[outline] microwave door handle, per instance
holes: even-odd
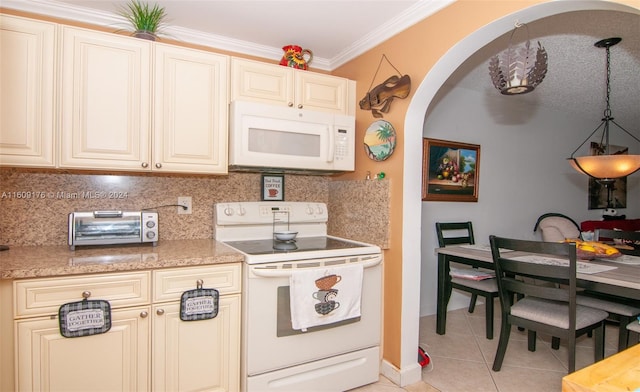
[[[327,132],[328,130],[329,136],[329,145],[327,158],[327,162],[333,162],[334,160],[335,148],[335,129],[332,127],[328,127]]]

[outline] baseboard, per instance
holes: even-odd
[[[421,381],[422,377],[422,367],[416,362],[415,364],[403,369],[399,369],[390,363],[383,359],[382,361],[380,370],[382,375],[387,378],[400,387],[404,387]]]

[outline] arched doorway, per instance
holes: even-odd
[[[420,378],[420,370],[415,364],[415,350],[417,346],[420,300],[416,293],[420,291],[420,261],[422,257],[420,247],[415,244],[421,244],[421,217],[416,212],[422,210],[421,195],[421,186],[422,132],[425,113],[439,89],[451,74],[470,56],[479,48],[487,44],[503,34],[511,30],[515,19],[530,21],[567,12],[586,10],[612,10],[640,14],[640,9],[619,4],[596,1],[564,1],[545,3],[528,8],[517,13],[497,20],[459,42],[438,61],[422,81],[413,96],[405,117],[404,130],[415,130],[405,134],[403,202],[403,260],[403,277],[402,342],[402,360],[403,382],[409,383],[412,378],[416,381]]]

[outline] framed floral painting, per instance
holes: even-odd
[[[423,162],[422,185],[422,201],[444,201],[477,202],[478,196],[480,149],[479,145],[434,139],[423,138]]]

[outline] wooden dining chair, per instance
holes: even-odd
[[[494,300],[498,295],[498,291],[496,279],[473,280],[455,277],[451,277],[451,286],[456,289],[467,292],[471,294],[471,298],[468,310],[469,313],[474,313],[477,296],[482,296],[485,300],[485,326],[487,339],[493,339]],[[449,245],[454,245],[475,244],[472,222],[436,222],[436,229],[439,247],[445,247]]]
[[[609,315],[608,319],[614,321],[619,324],[618,351],[621,351],[627,348],[629,337],[629,331],[626,327],[629,323],[640,315],[640,308],[636,305],[637,303],[624,298],[585,290],[578,293],[577,302],[578,304],[606,311]],[[634,232],[604,229],[596,229],[594,233],[594,241],[621,239],[636,241],[640,241],[640,232]]]
[[[604,356],[604,321],[608,315],[605,311],[578,305],[576,301],[576,270],[577,266],[575,245],[568,243],[562,243],[520,240],[504,238],[491,235],[490,240],[500,297],[502,321],[499,342],[493,366],[494,371],[500,371],[505,356],[512,325],[522,327],[528,330],[528,351],[535,351],[537,331],[562,339],[566,339],[568,343],[568,372],[575,372],[575,360],[576,338],[581,335],[593,331],[595,339],[594,359],[599,362]],[[510,253],[504,250],[521,251],[536,254],[543,254],[561,260],[561,264],[542,264],[515,258],[509,258]],[[529,279],[524,280],[515,278],[520,276],[555,283],[554,285],[537,285]],[[513,297],[520,295],[519,300],[514,303]]]

